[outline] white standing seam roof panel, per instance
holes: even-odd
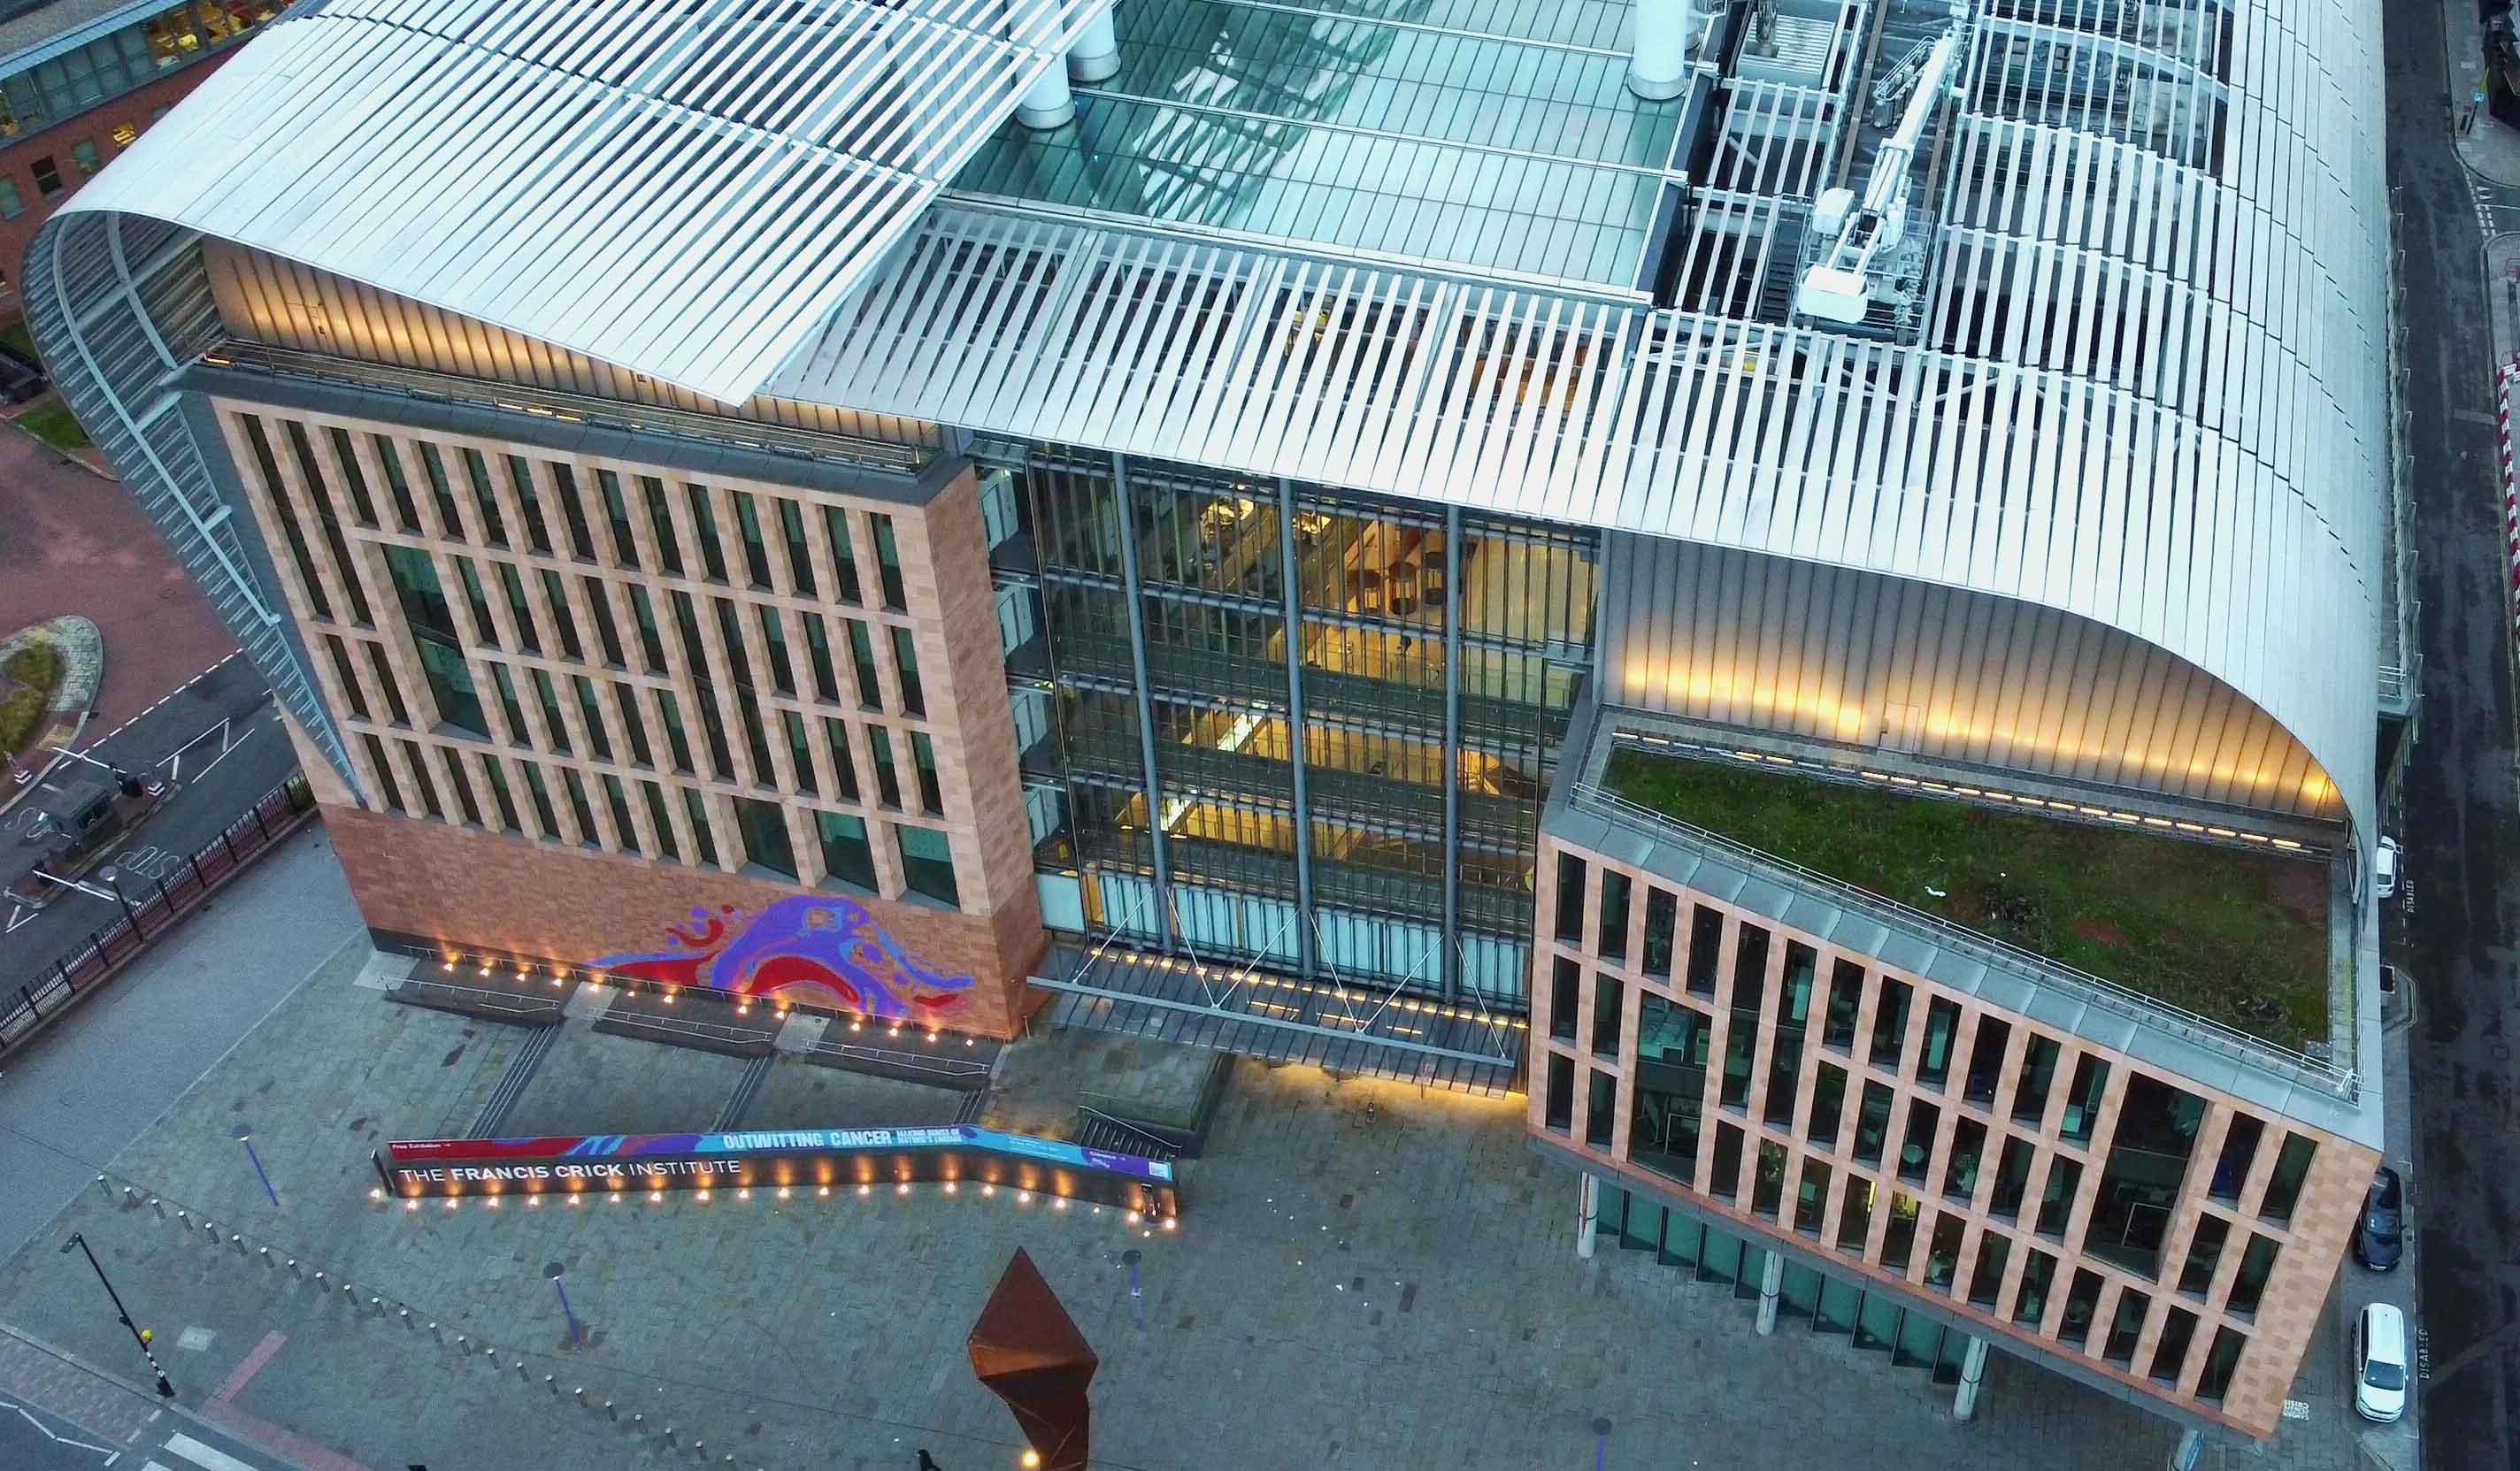
[[[1081,29],[1101,0],[338,0],[304,7],[245,47],[183,104],[176,125],[152,129],[64,209],[142,213],[292,258],[648,374],[723,402],[743,402],[864,278]]]

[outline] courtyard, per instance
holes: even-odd
[[[1769,1462],[1782,1434],[1803,1459],[2004,1466],[2118,1468],[2158,1464],[2172,1432],[2139,1411],[1997,1354],[1976,1421],[1958,1424],[1927,1373],[1791,1325],[1757,1337],[1749,1303],[1605,1239],[1594,1262],[1575,1257],[1575,1182],[1524,1148],[1519,1098],[1483,1099],[1238,1061],[1201,1157],[1186,1162],[1182,1229],[1146,1235],[1111,1214],[922,1186],[908,1193],[525,1208],[374,1201],[370,1152],[386,1139],[466,1133],[509,1080],[501,1132],[570,1132],[734,1123],[778,1127],[943,1120],[952,1094],[781,1057],[746,1088],[746,1061],[562,1026],[529,1069],[524,1030],[386,1000],[363,941],[341,949],[0,1271],[0,1319],[130,1378],[141,1368],[94,1282],[57,1250],[72,1228],[92,1241],[190,1404],[245,1436],[308,1448],[309,1464],[608,1467],[662,1456],[761,1467],[903,1467],[924,1447],[953,1471],[1016,1463],[1011,1417],[972,1382],[962,1339],[1011,1253],[1028,1249],[1103,1359],[1094,1387],[1097,1465],[1138,1468],[1361,1464],[1380,1467],[1579,1464],[1593,1452],[1595,1416],[1610,1420],[1610,1465],[1729,1467]],[[2319,1468],[2352,1466],[2342,1405],[2325,1388],[2263,1463]],[[573,1347],[544,1269],[560,1262],[586,1338]],[[1040,1076],[1023,1054],[1069,1045],[1056,1032],[1011,1048],[1000,1077]],[[233,1132],[248,1123],[280,1205],[268,1201]],[[1121,1252],[1144,1252],[1143,1328],[1133,1313]],[[2321,1386],[2337,1373],[2332,1334],[2303,1372]],[[1832,1411],[1807,1412],[1819,1385]]]

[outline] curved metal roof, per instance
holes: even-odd
[[[1933,132],[1915,293],[1896,331],[1859,335],[1795,321],[1772,303],[1831,156],[1806,144],[1822,127],[1863,155],[1861,78],[1843,67],[1814,84],[1726,76],[1733,107],[1672,246],[1679,305],[1612,286],[1502,277],[1469,260],[1391,266],[1337,246],[1080,211],[1049,201],[961,199],[922,210],[1052,55],[1005,41],[1010,9],[1064,37],[1082,25],[1080,0],[755,0],[624,7],[608,28],[560,0],[374,0],[317,8],[256,41],[46,226],[50,242],[83,211],[144,214],[291,257],[735,402],[756,391],[1009,433],[1686,539],[1980,590],[2083,615],[2171,650],[2257,702],[2314,752],[2370,842],[2381,513],[2387,480],[2388,241],[2376,8],[2359,0],[1967,0],[1968,63]],[[926,86],[919,102],[867,80],[884,45]],[[1942,4],[1887,0],[1891,23],[1948,24]]]
[[[296,11],[247,47],[65,208],[138,212],[299,260],[647,373],[724,402],[742,402],[867,273],[1086,23],[1089,0],[335,0]]]

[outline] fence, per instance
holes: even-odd
[[[34,978],[18,985],[16,997],[0,1003],[0,1052],[5,1052],[54,1014],[109,979],[227,880],[302,823],[315,805],[304,778],[294,775],[267,793],[218,836],[167,875],[156,876],[154,892],[125,901],[123,917],[44,965]]]

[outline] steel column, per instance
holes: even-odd
[[[1299,566],[1292,523],[1295,504],[1291,482],[1282,476],[1278,481],[1278,506],[1288,701],[1288,747],[1291,766],[1300,974],[1309,977],[1319,973],[1318,937],[1314,888],[1310,865],[1309,788],[1305,757],[1306,749],[1301,640],[1302,620]]]
[[[1135,505],[1128,478],[1125,456],[1114,454],[1111,460],[1120,541],[1124,596],[1126,600],[1142,762],[1149,829],[1149,843],[1157,915],[1156,941],[1167,954],[1176,948],[1176,930],[1172,909],[1168,840],[1161,819],[1162,804],[1152,731],[1153,717],[1139,567],[1139,542],[1135,519]]]
[[[1458,504],[1445,506],[1445,557],[1444,637],[1445,682],[1443,816],[1444,880],[1440,949],[1442,995],[1447,1004],[1458,1001],[1462,982],[1462,943],[1459,930],[1460,877],[1461,665],[1462,514]]]

